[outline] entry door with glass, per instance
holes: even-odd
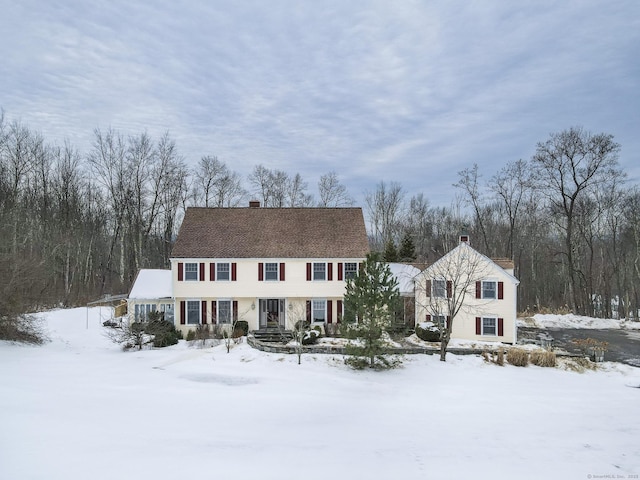
[[[271,328],[284,327],[284,299],[260,299],[259,301],[260,311],[260,328],[265,328],[269,327]]]

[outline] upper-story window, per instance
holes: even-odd
[[[345,280],[352,278],[354,278],[357,276],[358,264],[355,262],[345,262],[344,265],[344,274]]]
[[[264,268],[264,279],[267,280],[275,281],[279,280],[279,264],[277,263],[265,263]]]
[[[199,281],[198,263],[185,263],[184,266],[184,276],[185,280],[190,281]]]
[[[497,281],[482,281],[482,299],[497,299]]]
[[[438,279],[434,279],[432,282],[432,297],[445,298],[447,295],[446,280]]]
[[[230,279],[230,264],[228,263],[216,263],[216,280],[221,281],[229,281]]]
[[[322,262],[315,262],[317,263],[313,263],[313,280],[325,280],[327,279],[326,274],[326,263]]]

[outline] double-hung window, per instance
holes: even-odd
[[[275,281],[279,280],[279,270],[278,272],[279,264],[277,263],[265,263],[264,268],[264,279],[268,281]]]
[[[319,281],[325,280],[327,279],[326,274],[326,263],[322,262],[315,262],[317,263],[313,263],[313,279],[314,281],[321,280]]]
[[[230,300],[217,300],[217,319],[218,323],[223,324],[231,324],[231,314],[232,310],[231,309],[232,305]]]
[[[324,323],[326,320],[326,300],[312,300],[312,322],[319,322]]]
[[[185,263],[184,266],[184,279],[187,281],[199,281],[198,263]]]
[[[492,336],[496,336],[498,332],[497,331],[497,318],[493,317],[482,317],[482,335]]]
[[[200,324],[200,312],[201,302],[197,300],[188,300],[186,303],[186,323],[190,325],[195,325]]]
[[[446,281],[447,280],[437,279],[432,280],[432,296],[439,298],[444,298],[447,296]]]
[[[347,280],[351,278],[355,278],[357,275],[357,263],[355,262],[345,262],[344,265],[344,276],[345,280]]]
[[[228,281],[231,279],[230,274],[230,264],[228,263],[216,263],[216,280],[221,281]]]
[[[482,299],[497,299],[497,281],[482,281]]]

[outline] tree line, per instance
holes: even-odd
[[[168,268],[171,249],[187,206],[228,207],[247,205],[249,199],[258,199],[264,207],[350,206],[354,203],[334,171],[323,175],[318,184],[318,199],[309,193],[309,187],[300,174],[290,175],[286,172],[257,165],[245,181],[222,161],[211,155],[203,156],[194,168],[189,167],[168,133],[156,139],[145,133],[126,135],[113,129],[94,131],[91,148],[84,154],[66,140],[63,145],[49,144],[42,135],[20,122],[7,120],[0,110],[0,312],[19,312],[57,305],[76,305],[103,295],[127,292],[140,268]]]
[[[371,222],[370,243],[384,253],[387,260],[414,260],[431,263],[456,246],[460,232],[467,230],[474,248],[492,258],[506,258],[514,262],[516,276],[521,282],[518,291],[518,310],[533,312],[545,309],[564,310],[583,315],[602,317],[637,317],[640,309],[640,192],[637,185],[630,184],[618,161],[620,147],[609,134],[593,134],[580,128],[572,128],[550,135],[547,140],[539,142],[532,159],[509,162],[497,172],[487,172],[477,164],[459,171],[455,199],[450,208],[431,207],[423,193],[407,199],[400,184],[380,182],[375,191],[366,194],[366,205]],[[406,256],[413,248],[414,256]]]
[[[351,207],[355,202],[334,171],[321,176],[314,195],[301,175],[256,165],[246,179],[214,155],[204,155],[194,167],[189,167],[168,133],[155,139],[146,133],[127,135],[112,129],[95,129],[90,150],[83,154],[68,141],[56,146],[19,121],[9,121],[0,110],[0,308],[4,314],[60,305],[76,305],[109,293],[127,293],[139,268],[168,268],[172,245],[187,206],[228,207],[245,206],[251,198],[268,207]],[[622,317],[640,306],[640,195],[636,186],[628,186],[616,160],[620,147],[607,134],[593,135],[580,129],[569,129],[539,144],[533,159],[510,162],[497,172],[485,172],[477,164],[460,172],[456,198],[450,207],[432,207],[423,192],[408,198],[400,183],[382,182],[364,196],[371,250],[380,251],[390,261],[432,262],[456,245],[461,231],[467,229],[474,247],[489,256],[513,259],[519,280],[519,308],[567,308],[577,313],[610,316],[615,301]]]

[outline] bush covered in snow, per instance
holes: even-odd
[[[316,343],[321,336],[321,330],[319,326],[315,326],[315,327],[305,330],[304,335],[302,339],[302,345],[311,345]]]
[[[434,323],[430,322],[424,322],[417,325],[415,329],[416,336],[424,341],[432,342],[436,342],[440,341],[440,332],[438,328]]]

